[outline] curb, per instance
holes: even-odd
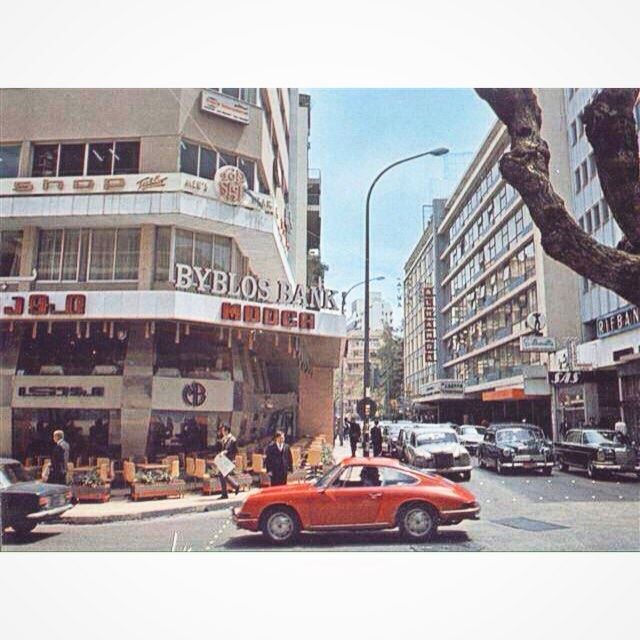
[[[205,504],[182,506],[177,506],[173,508],[154,511],[148,511],[136,513],[118,514],[99,516],[75,516],[61,517],[57,522],[61,524],[78,525],[90,525],[105,524],[117,522],[136,521],[155,518],[185,514],[196,513],[203,513],[213,511],[221,511],[242,504],[244,497],[241,499],[231,500],[223,502],[213,502]]]

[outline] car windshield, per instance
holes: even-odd
[[[501,443],[518,442],[524,442],[537,441],[541,439],[541,433],[538,429],[523,427],[516,427],[518,428],[501,429],[496,432],[496,441]]]
[[[584,433],[584,442],[588,444],[609,444],[613,445],[614,443],[609,439],[600,433],[596,431],[588,431]]]
[[[0,467],[0,471],[8,481],[10,485],[20,482],[27,482],[32,480],[29,474],[20,463],[10,463],[12,464],[7,464]]]
[[[319,487],[323,487],[328,486],[339,471],[342,465],[338,464],[330,469],[324,474],[315,481],[315,486]]]
[[[417,447],[418,446],[433,444],[452,443],[456,443],[457,441],[455,434],[448,432],[434,432],[432,433],[425,433],[417,435],[416,440]]]

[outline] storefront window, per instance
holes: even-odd
[[[171,227],[157,227],[156,232],[156,248],[155,279],[158,281],[168,281],[170,274],[171,248]]]
[[[126,351],[127,333],[114,331],[113,336],[104,332],[101,324],[94,324],[88,338],[83,331],[78,337],[76,323],[54,322],[49,330],[38,330],[35,339],[29,331],[24,335],[19,355],[17,371],[25,375],[44,375],[50,372],[55,372],[61,375],[121,375]]]
[[[19,271],[21,255],[22,241],[22,231],[0,231],[0,277],[7,277],[19,275]]]
[[[89,280],[137,280],[139,257],[139,250],[140,238],[139,229],[100,229],[91,231],[89,271]]]
[[[19,172],[19,162],[21,145],[4,145],[0,146],[0,178],[6,178],[17,177]]]

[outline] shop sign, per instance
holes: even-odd
[[[541,331],[546,325],[546,317],[543,313],[539,312],[533,312],[528,315],[526,322],[527,327],[539,335]]]
[[[237,322],[242,322],[248,324],[260,324],[270,327],[276,327],[280,326],[286,329],[298,328],[304,330],[314,330],[316,326],[315,318],[315,314],[311,312],[300,312],[292,310],[283,310],[273,307],[266,307],[258,305],[246,305],[223,302],[221,308],[221,320]]]
[[[424,347],[425,363],[432,363],[436,361],[435,323],[435,298],[432,286],[425,286],[423,290],[424,310],[424,333],[425,343]]]
[[[600,338],[628,330],[640,326],[640,309],[636,306],[629,306],[612,313],[608,314],[597,319],[596,325],[597,329],[597,337]]]
[[[85,386],[19,386],[17,390],[18,396],[23,397],[104,397],[105,393],[105,388],[101,386],[83,387]]]
[[[219,296],[226,296],[247,301],[297,306],[313,309],[321,309],[338,310],[338,305],[335,297],[338,291],[327,289],[323,286],[309,286],[299,285],[293,286],[283,281],[274,282],[265,278],[257,278],[251,275],[240,277],[236,274],[177,262],[176,267],[175,289],[189,291],[193,290],[199,293],[208,293]]]
[[[189,406],[196,407],[203,405],[207,398],[206,388],[200,383],[197,380],[183,386],[182,395],[183,402]]]
[[[208,113],[243,124],[249,124],[250,120],[249,113],[249,107],[244,103],[224,94],[217,93],[211,90],[203,89],[201,99],[201,110]]]
[[[220,200],[228,204],[236,206],[242,204],[245,196],[246,182],[246,178],[243,172],[238,168],[234,166],[227,165],[220,168],[215,174],[214,183],[216,193]]]
[[[520,336],[520,352],[542,352],[549,353],[557,351],[556,339],[552,337],[533,335]]]
[[[61,308],[58,308],[55,303],[51,301],[49,295],[45,294],[32,294],[28,296],[11,296],[12,305],[5,305],[2,309],[2,315],[13,317],[17,317],[26,315],[42,317],[51,316],[81,316],[85,315],[86,309],[86,294],[67,294],[64,298],[64,303]]]
[[[564,385],[579,384],[589,382],[595,382],[597,375],[595,371],[569,370],[563,370],[561,371],[553,371],[548,373],[548,379],[550,384],[554,385]]]
[[[421,387],[421,394],[427,396],[433,396],[441,394],[454,395],[462,396],[464,391],[464,383],[462,380],[450,379],[444,379],[438,380],[426,384]]]

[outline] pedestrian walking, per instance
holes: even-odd
[[[227,425],[223,425],[222,428],[221,453],[233,463],[235,463],[235,458],[238,453],[238,449],[235,437],[231,433],[230,427]],[[231,473],[226,475],[219,471],[218,476],[221,487],[221,494],[220,499],[227,499],[228,497],[227,483],[231,485],[234,489],[237,495],[239,491],[239,484],[231,477]]]
[[[355,457],[358,443],[361,437],[361,428],[359,424],[356,420],[351,420],[349,427],[349,437],[352,457]]]
[[[67,484],[67,475],[70,447],[64,438],[65,434],[62,430],[55,430],[53,433],[54,446],[51,453],[51,467],[47,481],[52,484]]]
[[[375,419],[372,428],[371,426],[370,434],[374,457],[381,456],[382,452],[382,432],[379,423],[378,419]]]
[[[293,458],[289,447],[285,442],[284,432],[277,430],[274,435],[274,440],[266,447],[265,454],[265,466],[271,481],[271,486],[285,485],[287,482],[287,474],[293,471]]]

